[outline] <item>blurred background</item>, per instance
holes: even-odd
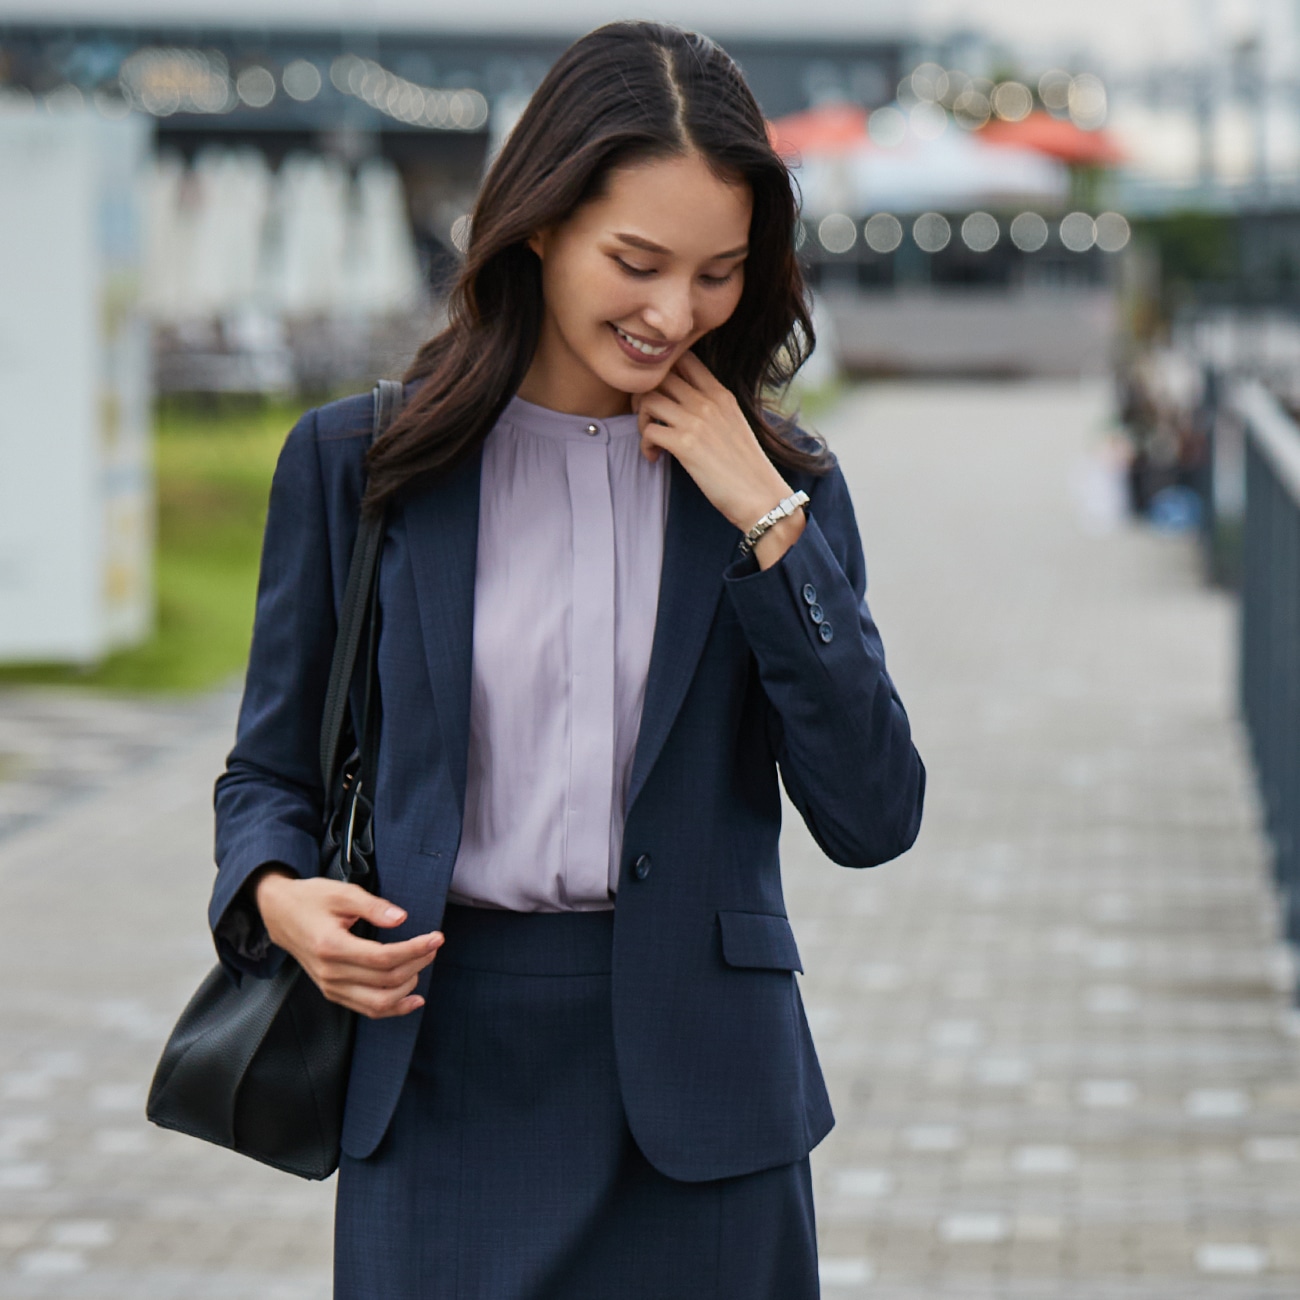
[[[0,7],[0,148],[4,149],[5,481],[0,539],[1,662],[76,664],[79,676],[146,687],[207,685],[241,666],[249,607],[214,566],[234,559],[233,519],[200,518],[192,494],[237,463],[265,473],[290,410],[398,372],[436,325],[481,172],[558,50],[601,11],[524,15],[505,5],[436,20],[411,3],[322,10],[293,3],[230,9],[186,1],[170,5]],[[741,61],[803,190],[800,250],[817,297],[822,343],[804,382],[820,389],[838,375],[1116,375],[1125,386],[1132,506],[1174,524],[1202,514],[1194,482],[1205,448],[1185,417],[1195,384],[1185,362],[1212,346],[1239,365],[1245,319],[1268,323],[1271,350],[1286,352],[1286,308],[1300,272],[1300,127],[1297,16],[1282,3],[1145,2],[1045,15],[1010,1],[952,14],[933,4],[908,23],[868,5],[851,18],[828,3],[789,23],[776,7],[742,14],[715,0],[695,14]],[[12,445],[58,391],[61,431],[18,456]],[[232,606],[230,632],[213,622],[180,647],[185,607]],[[224,470],[196,460],[232,436],[248,443]],[[61,528],[34,547],[32,526],[59,513]],[[251,505],[242,559],[252,563],[257,510]],[[186,442],[197,421],[212,438]]]
[[[814,297],[819,346],[785,403],[828,436],[851,480],[873,571],[873,601],[933,779],[926,832],[905,864],[845,883],[790,829],[791,900],[810,973],[804,988],[842,1121],[817,1166],[827,1296],[1293,1297],[1300,1293],[1300,1029],[1294,1008],[1300,886],[1300,7],[1283,0],[922,1],[911,6],[687,0],[654,16],[708,31],[740,62],[801,188],[798,247]],[[464,11],[407,0],[0,1],[0,878],[11,895],[0,953],[0,1293],[17,1296],[327,1296],[328,1196],[145,1128],[138,1111],[161,1037],[204,966],[210,782],[228,745],[248,641],[270,473],[288,428],[309,407],[399,374],[440,323],[480,177],[553,59],[581,31],[623,13],[594,0],[536,6],[485,0]]]

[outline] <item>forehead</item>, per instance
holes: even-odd
[[[613,170],[609,177],[603,194],[574,216],[594,233],[619,231],[640,236],[682,255],[700,252],[704,256],[746,244],[752,210],[752,193],[744,180],[727,180],[717,175],[705,160],[695,153],[685,156],[643,161]]]

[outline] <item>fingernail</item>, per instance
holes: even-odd
[[[403,910],[394,906],[386,908],[383,915],[383,919],[388,921],[395,922],[400,920],[405,914]]]
[[[438,932],[431,932],[428,938],[428,948],[433,949],[441,946],[444,941],[444,937],[442,933]]]

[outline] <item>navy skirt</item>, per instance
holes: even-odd
[[[447,941],[436,960],[417,1046],[392,1125],[376,1153],[365,1161],[344,1157],[339,1171],[335,1241],[335,1300],[804,1300],[819,1295],[809,1161],[718,1181],[687,1183],[669,1179],[649,1165],[632,1139],[621,1104],[613,1050],[610,977],[613,913],[522,914],[451,906],[443,923]]]

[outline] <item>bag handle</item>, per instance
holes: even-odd
[[[360,744],[373,739],[370,735],[373,706],[378,601],[377,596],[379,561],[385,530],[385,519],[383,513],[361,513],[343,598],[322,719],[319,755],[326,802],[330,801],[343,758],[341,754],[351,686],[363,633],[368,633],[368,662],[364,701],[365,715],[353,732]],[[381,379],[373,389],[373,417],[370,443],[384,432],[402,407],[404,392],[401,382]]]

